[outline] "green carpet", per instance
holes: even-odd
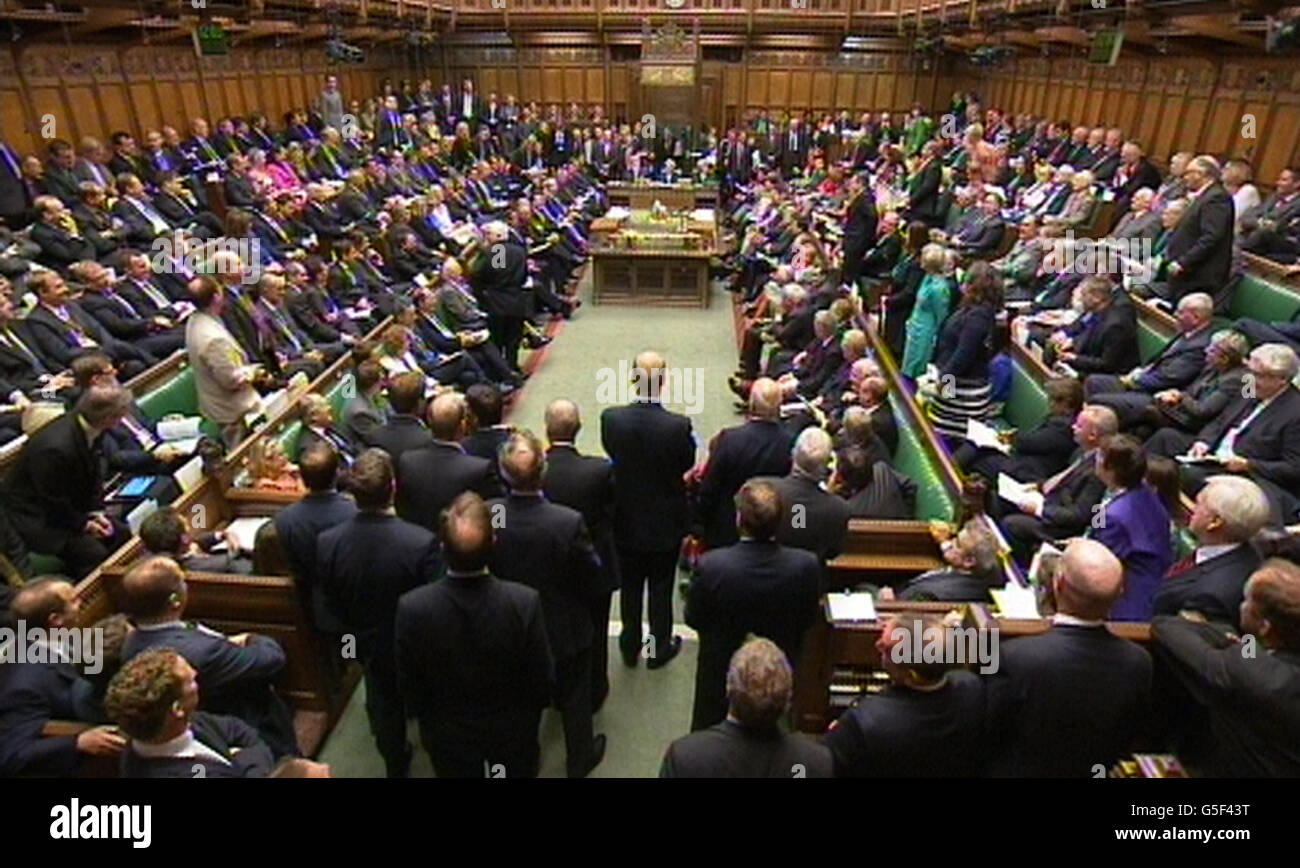
[[[509,422],[544,436],[543,414],[547,403],[562,396],[577,402],[585,423],[577,444],[584,453],[601,453],[598,418],[602,409],[618,402],[618,380],[638,351],[651,348],[664,354],[670,370],[681,372],[670,378],[669,408],[691,416],[700,456],[705,454],[707,442],[718,430],[739,421],[726,380],[736,361],[731,299],[726,292],[716,289],[708,309],[679,309],[626,306],[591,306],[589,277],[581,288],[585,303],[548,348],[513,409]],[[698,644],[681,622],[681,600],[676,598],[677,632],[686,639],[681,654],[663,670],[627,669],[619,657],[614,639],[609,638],[611,691],[603,709],[594,718],[595,732],[608,736],[607,754],[591,777],[646,777],[656,775],[666,745],[689,730]],[[339,777],[382,777],[383,765],[367,726],[363,685],[359,687],[319,755]],[[564,776],[564,741],[559,714],[547,710],[541,725],[542,777]],[[411,773],[418,777],[432,776],[431,764],[422,750],[417,750]],[[619,630],[617,593],[613,602],[611,635]],[[409,736],[418,745],[414,723]]]

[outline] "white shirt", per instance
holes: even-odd
[[[1224,544],[1198,547],[1194,552],[1195,562],[1198,565],[1214,558],[1225,554],[1239,547],[1242,543],[1228,543]]]
[[[148,758],[185,758],[202,759],[220,763],[227,766],[231,765],[230,761],[217,752],[197,740],[194,736],[192,730],[187,729],[184,733],[166,742],[158,744],[145,743],[138,740],[131,740],[132,749],[137,755]]]
[[[1057,612],[1051,618],[1053,625],[1089,627],[1097,627],[1102,626],[1103,620],[1089,620],[1083,619],[1064,613]]]

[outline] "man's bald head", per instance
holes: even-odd
[[[486,567],[492,550],[493,535],[490,511],[482,498],[474,492],[465,492],[457,497],[441,516],[441,535],[444,559],[449,569],[458,572],[476,572]]]
[[[434,437],[440,440],[457,442],[464,436],[468,412],[467,404],[461,393],[447,392],[436,397],[429,406],[428,415],[429,425]]]
[[[145,559],[134,566],[123,577],[121,586],[123,611],[137,621],[164,617],[173,611],[183,607],[184,595],[182,590],[184,583],[184,572],[176,561],[167,556],[156,556]]]
[[[779,418],[782,399],[782,391],[780,385],[773,379],[764,377],[756,380],[752,385],[749,400],[749,411],[751,416],[755,418],[770,421],[774,421]]]
[[[645,399],[660,400],[665,384],[666,361],[662,355],[656,351],[650,350],[644,350],[637,355],[634,362],[632,374],[632,382],[638,397]]]
[[[1110,550],[1096,540],[1080,540],[1073,542],[1066,548],[1060,569],[1053,585],[1058,612],[1087,620],[1103,620],[1123,590],[1123,565]]]
[[[580,413],[576,404],[568,399],[561,398],[553,401],[547,406],[544,415],[544,421],[547,439],[553,443],[574,441],[581,427]]]
[[[541,490],[545,472],[545,454],[541,443],[531,431],[522,430],[511,434],[501,448],[499,458],[499,466],[502,477],[512,490],[530,492]]]
[[[60,577],[47,577],[32,581],[18,591],[10,604],[10,613],[14,621],[23,621],[32,626],[47,627],[74,626],[76,608],[72,602],[75,596],[75,589],[72,583]]]

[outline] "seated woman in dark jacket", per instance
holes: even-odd
[[[1055,378],[1047,381],[1044,387],[1049,407],[1047,417],[1036,426],[1022,431],[1008,432],[1012,452],[1006,455],[995,449],[976,446],[967,440],[954,450],[953,459],[966,474],[978,473],[993,482],[1003,472],[1022,482],[1036,482],[1044,480],[1065,469],[1077,445],[1074,441],[1072,428],[1075,417],[1083,405],[1084,395],[1081,381],[1070,378]]]
[[[997,312],[1002,307],[1002,280],[994,267],[985,262],[975,262],[962,286],[960,302],[941,328],[933,360],[939,371],[939,380],[931,388],[926,412],[940,434],[958,441],[965,439],[968,418],[983,419],[988,415],[991,402],[989,371],[992,338]]]

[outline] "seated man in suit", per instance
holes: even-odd
[[[486,498],[497,496],[501,490],[489,459],[467,454],[462,444],[469,427],[468,405],[460,393],[447,392],[437,396],[429,405],[428,418],[432,439],[427,445],[405,451],[397,465],[398,490],[396,503],[399,515],[432,531],[437,529],[439,513],[461,493],[472,490]]]
[[[106,432],[98,441],[98,449],[108,474],[125,473],[143,475],[155,475],[169,473],[189,458],[190,454],[162,440],[155,427],[136,402],[132,401],[129,410],[118,425]],[[108,357],[98,352],[77,357],[71,367],[77,393],[94,386],[120,386],[115,366]]]
[[[139,306],[126,295],[119,293],[113,282],[113,274],[100,263],[87,261],[74,264],[69,270],[72,277],[84,290],[77,304],[92,317],[115,339],[132,344],[145,352],[148,356],[158,359],[166,358],[184,346],[184,330],[169,313],[153,312],[147,307]]]
[[[731,657],[725,678],[727,709],[726,719],[711,727],[677,739],[667,748],[659,774],[661,778],[824,778],[832,775],[831,757],[826,747],[803,735],[783,733],[778,725],[789,709],[793,691],[792,669],[785,653],[773,641],[763,638],[752,638],[744,643]]]
[[[1222,412],[1229,403],[1242,393],[1246,359],[1250,352],[1250,343],[1241,332],[1224,330],[1214,333],[1205,351],[1204,365],[1194,380],[1183,389],[1164,390],[1152,396],[1154,400],[1133,420],[1136,431],[1153,432],[1145,445],[1150,454],[1171,457],[1185,453],[1195,440],[1198,432]]]
[[[775,537],[780,544],[810,551],[816,555],[822,565],[839,554],[847,534],[850,508],[846,501],[826,491],[822,486],[830,474],[833,446],[830,436],[821,428],[809,427],[800,432],[792,450],[792,468],[789,475],[775,480],[774,484],[783,508],[783,519]]]
[[[879,693],[866,694],[842,715],[822,740],[832,753],[836,777],[918,777],[975,776],[985,751],[985,686],[977,675],[957,667],[954,660],[934,659],[927,653],[922,661],[914,658],[910,648],[941,643],[944,649],[957,646],[936,614],[896,615],[885,623],[876,644],[882,665],[890,677],[890,685]]]
[[[37,220],[29,229],[31,241],[40,247],[39,262],[47,267],[62,270],[77,261],[97,259],[98,252],[93,242],[83,233],[64,203],[54,196],[37,196],[33,204]]]
[[[67,369],[74,358],[87,352],[98,351],[105,353],[118,365],[121,375],[129,379],[157,361],[157,357],[145,349],[115,338],[76,302],[71,301],[68,286],[60,275],[51,271],[43,271],[29,277],[28,286],[37,296],[39,302],[26,318],[28,328],[47,367]]]
[[[1263,488],[1284,524],[1292,521],[1300,504],[1300,394],[1293,382],[1300,370],[1300,358],[1288,345],[1264,344],[1252,350],[1247,363],[1251,378],[1247,383],[1254,388],[1242,392],[1212,421],[1201,430],[1188,450],[1188,455],[1220,465],[1228,473],[1245,475]],[[1184,484],[1193,492],[1198,491],[1212,471],[1202,466],[1187,465],[1182,470]]]
[[[396,483],[390,458],[382,449],[368,449],[358,457],[348,478],[359,512],[347,521],[320,534],[317,545],[316,577],[326,608],[356,639],[356,651],[365,668],[366,708],[372,732],[390,778],[406,778],[413,750],[406,739],[406,711],[398,681],[395,648],[395,621],[399,600],[404,594],[439,577],[441,567],[436,537],[429,531],[391,514]]]
[[[896,421],[888,396],[888,385],[882,376],[865,376],[858,385],[857,394],[857,405],[867,411],[871,425],[891,457],[897,452],[899,435]]]
[[[1052,334],[1047,349],[1047,359],[1063,362],[1081,374],[1118,374],[1130,371],[1138,366],[1139,356],[1135,308],[1122,290],[1115,287],[1106,276],[1085,277],[1078,289],[1084,313],[1072,327]]]
[[[224,228],[219,218],[211,211],[206,208],[186,185],[184,177],[173,171],[164,171],[158,175],[159,193],[151,200],[155,209],[177,227],[205,239],[221,237],[224,233]]]
[[[236,717],[218,715],[199,711],[199,688],[194,667],[172,648],[154,648],[132,657],[112,679],[104,702],[108,715],[131,740],[123,765],[124,778],[257,778],[269,776],[276,758],[254,728]]]
[[[20,398],[36,398],[53,399],[57,393],[66,391],[74,386],[72,374],[64,369],[51,370],[36,350],[37,345],[25,322],[17,318],[10,281],[0,275],[0,379],[13,388],[4,397],[11,403],[21,403]]]
[[[1150,624],[1158,655],[1167,661],[1188,694],[1207,713],[1207,732],[1190,744],[1186,738],[1179,738],[1179,755],[1203,775],[1221,777],[1294,777],[1300,774],[1300,670],[1300,568],[1288,560],[1269,559],[1248,578],[1241,610],[1241,628],[1264,648],[1248,652],[1236,633],[1192,615],[1157,615]]]
[[[1051,586],[1057,609],[1048,632],[1006,642],[1000,650],[1000,670],[989,681],[989,732],[994,738],[985,772],[997,777],[1089,777],[1098,766],[1109,769],[1132,745],[1149,702],[1152,677],[1152,660],[1140,646],[1110,633],[1103,620],[1123,591],[1123,566],[1100,542],[1078,539],[1067,547]]]
[[[1158,615],[1174,615],[1184,611],[1194,611],[1212,621],[1239,628],[1244,585],[1247,577],[1260,565],[1261,559],[1251,541],[1270,521],[1270,503],[1260,487],[1246,478],[1232,475],[1211,476],[1196,496],[1187,527],[1196,537],[1197,545],[1192,555],[1172,567],[1154,595],[1154,612]]]
[[[316,566],[317,545],[320,534],[355,516],[357,512],[356,504],[350,497],[337,491],[340,460],[339,453],[328,443],[318,441],[300,450],[298,462],[299,472],[309,492],[300,500],[280,510],[274,519],[278,540],[300,593],[306,600],[315,627],[324,633],[341,634],[342,628],[326,611],[319,588]]]
[[[130,536],[124,524],[112,519],[103,511],[103,482],[100,462],[96,452],[98,439],[118,425],[130,409],[130,394],[120,386],[108,385],[88,388],[73,408],[32,434],[19,453],[15,463],[0,489],[0,499],[16,531],[31,551],[54,556],[64,561],[67,574],[78,579],[87,575]]]
[[[998,541],[981,519],[971,519],[965,523],[957,533],[940,543],[940,550],[946,563],[945,567],[925,572],[907,582],[896,594],[890,588],[883,588],[880,593],[880,599],[900,599],[906,601],[988,602],[990,589],[1003,587],[1004,578],[998,558]]]
[[[149,249],[156,238],[171,233],[175,227],[154,205],[148,197],[140,178],[129,172],[117,176],[117,184],[120,195],[113,208],[113,215],[126,224],[125,241],[136,249]]]
[[[973,219],[952,238],[952,245],[959,253],[968,258],[987,258],[995,254],[1002,243],[1006,225],[1001,216],[1002,198],[995,190],[987,189],[980,201],[979,214]]]
[[[148,554],[168,557],[174,560],[186,571],[242,574],[247,575],[253,572],[252,559],[240,553],[244,548],[251,547],[252,540],[236,540],[229,532],[201,533],[193,537],[184,520],[171,506],[164,506],[151,514],[140,524],[139,535]],[[225,544],[225,551],[213,551],[219,544]]]
[[[1005,455],[996,449],[976,446],[969,442],[962,443],[953,453],[954,461],[969,474],[979,474],[995,484],[999,473],[1004,473],[1021,482],[1040,482],[1066,468],[1076,448],[1072,429],[1075,418],[1083,406],[1083,384],[1075,378],[1052,378],[1044,384],[1048,407],[1048,417],[1031,429],[1016,431],[1010,440],[1011,452]]]
[[[442,554],[447,566],[446,578],[405,593],[398,603],[395,630],[397,680],[406,709],[419,723],[421,738],[438,778],[480,778],[486,775],[524,778],[537,776],[540,758],[538,732],[542,710],[551,703],[555,687],[555,671],[537,590],[495,577],[487,569],[495,545],[491,514],[480,496],[468,491],[454,500],[441,519]]]
[[[327,398],[317,393],[308,393],[300,401],[300,412],[302,430],[298,442],[298,456],[302,456],[314,445],[323,443],[334,449],[345,466],[350,466],[358,451],[356,446],[334,426],[333,407]]]
[[[1096,476],[1096,454],[1107,440],[1118,432],[1118,418],[1110,408],[1086,404],[1076,417],[1072,432],[1078,448],[1070,465],[1055,475],[1043,481],[1034,494],[1017,504],[1003,506],[1002,528],[1017,560],[1026,565],[1039,542],[1063,540],[1085,532],[1094,515],[1094,508],[1104,496],[1105,484]],[[1019,510],[1015,513],[1008,512],[1012,508]]]
[[[290,708],[271,685],[285,667],[285,652],[273,638],[247,633],[228,636],[197,623],[183,620],[188,600],[188,591],[182,566],[167,556],[152,556],[132,566],[121,582],[122,608],[137,627],[124,644],[122,654],[124,661],[152,648],[173,648],[196,670],[204,689],[204,710],[236,716],[256,729],[276,757],[299,755]]]
[[[368,359],[355,367],[355,392],[344,406],[339,425],[341,433],[356,447],[380,445],[371,441],[375,432],[383,427],[386,415],[377,402],[383,390],[383,369],[377,362]]]
[[[88,757],[111,757],[121,753],[126,741],[112,726],[93,726],[74,736],[43,736],[44,725],[52,719],[97,723],[103,718],[93,699],[93,685],[79,674],[75,663],[64,650],[49,646],[47,639],[44,650],[50,657],[46,662],[10,661],[0,667],[0,774],[9,777],[24,775],[77,777]],[[16,593],[7,611],[14,622],[22,622],[28,627],[50,630],[73,629],[80,627],[80,609],[73,584],[60,578],[44,578],[30,582]],[[28,645],[29,656],[40,651]]]
[[[724,692],[727,663],[749,633],[770,638],[780,646],[794,666],[799,661],[804,633],[817,617],[822,578],[820,565],[812,552],[780,545],[775,538],[786,511],[773,481],[754,479],[742,484],[733,499],[739,542],[709,551],[701,557],[687,599],[685,620],[700,633],[700,648],[696,674],[692,731],[702,730],[721,722],[727,713]]]
[[[1178,303],[1176,314],[1180,333],[1147,363],[1119,376],[1101,373],[1089,374],[1085,381],[1085,392],[1089,403],[1107,405],[1116,411],[1122,427],[1129,427],[1154,401],[1154,395],[1163,391],[1182,389],[1192,382],[1204,366],[1206,349],[1211,339],[1211,323],[1214,313],[1214,301],[1210,295],[1198,292],[1186,295]]]

